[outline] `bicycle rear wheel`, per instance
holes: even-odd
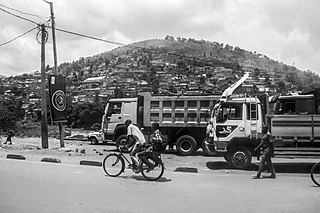
[[[157,163],[152,159],[151,158],[147,158],[147,160],[154,166],[152,166],[153,168],[148,167],[145,162],[141,161],[140,164],[140,170],[142,174],[146,179],[151,181],[155,181],[162,177],[162,176],[164,172],[164,166],[162,162],[163,161],[161,161]]]
[[[114,153],[113,153],[106,156],[103,162],[103,168],[106,174],[112,177],[116,177],[118,176],[124,171],[125,163],[121,155]]]
[[[313,182],[319,186],[320,186],[320,163],[318,163],[314,165],[311,170],[311,178]]]

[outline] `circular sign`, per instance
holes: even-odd
[[[52,104],[55,109],[59,111],[64,111],[66,108],[66,98],[65,93],[61,90],[57,90],[52,96]]]

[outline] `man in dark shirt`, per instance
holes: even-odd
[[[261,174],[264,169],[265,164],[269,165],[268,166],[268,168],[271,173],[271,175],[269,176],[264,176],[264,178],[276,178],[276,176],[274,168],[272,163],[271,158],[274,154],[274,150],[273,139],[271,135],[268,131],[268,127],[266,126],[264,126],[262,130],[263,135],[261,139],[261,143],[255,148],[255,151],[259,149],[261,146],[263,149],[263,154],[259,165],[259,169],[257,173],[258,174],[253,175],[252,179],[257,179],[261,178]]]

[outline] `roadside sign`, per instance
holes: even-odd
[[[66,86],[65,81],[65,77],[61,75],[49,75],[49,81],[48,79],[49,85],[49,94],[51,114],[51,118],[53,122],[66,122],[66,97],[65,88]]]

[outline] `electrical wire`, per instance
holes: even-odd
[[[4,7],[11,10],[18,12],[22,14],[31,16],[41,19],[43,21],[45,21],[49,19],[48,17],[40,16],[35,14],[27,13],[17,9],[15,9],[11,7],[4,5],[0,3],[0,6]]]
[[[66,33],[82,37],[100,41],[116,45],[120,45],[123,46],[128,44],[121,43],[94,37],[74,32],[69,31],[67,30],[56,28],[55,29],[55,30]],[[203,61],[208,61],[202,58],[191,56],[182,55],[174,53],[166,53],[169,55],[173,55],[179,57],[186,58]],[[34,21],[20,16],[12,13],[4,9],[0,8],[0,10],[1,10],[7,13],[16,17],[32,23],[37,25],[38,26],[40,25]],[[156,51],[143,47],[134,45],[130,45],[134,48],[138,48],[148,52],[152,52],[154,53]],[[1,4],[0,5],[1,5],[4,7],[20,12],[27,15],[31,15],[35,16],[39,18],[39,16],[32,14],[25,13],[21,11],[17,10],[13,8],[10,8]],[[1,45],[1,46],[7,43],[9,42],[7,42]],[[39,35],[39,33],[38,32],[37,39]],[[47,26],[50,28],[52,28],[53,27]],[[46,35],[46,39],[47,41],[47,37]],[[21,34],[20,38],[22,36]],[[13,39],[14,40],[18,38]]]
[[[8,41],[1,44],[0,43],[0,47],[10,43],[19,38],[25,35],[38,28],[38,27],[39,26],[35,27],[20,35]]]
[[[4,11],[4,12],[14,16],[16,17],[24,20],[32,23],[37,25],[39,24],[34,21],[20,16],[12,13],[4,9],[0,8],[0,10]]]
[[[82,34],[69,31],[57,28],[54,28],[58,31],[62,32],[67,33],[78,36],[88,38],[95,40],[102,41],[104,42],[113,44],[118,45],[127,45],[119,42],[116,42],[103,39],[90,36]]]
[[[37,40],[39,44],[42,44],[42,36],[44,33],[44,42],[45,44],[48,40],[48,36],[49,38],[48,32],[45,28],[44,25],[40,26],[40,25],[36,28],[38,28],[38,32],[36,36],[36,40]]]

